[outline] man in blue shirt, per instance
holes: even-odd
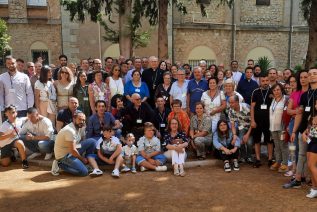
[[[103,133],[104,128],[109,127],[111,127],[117,129],[116,131],[116,135],[120,140],[121,134],[121,130],[119,129],[123,126],[119,120],[115,120],[114,116],[110,113],[109,112],[105,112],[106,110],[106,104],[103,100],[99,100],[95,103],[95,107],[97,112],[96,113],[89,117],[89,122],[88,122],[86,138],[94,138],[95,140],[99,140],[100,136],[101,138]]]
[[[251,99],[252,93],[257,87],[258,89],[258,85],[256,81],[252,79],[253,71],[252,67],[247,67],[245,70],[245,78],[241,79],[238,84],[237,88],[237,92],[241,94],[243,97],[246,103],[250,105],[251,103]]]
[[[195,106],[196,102],[202,101],[201,100],[202,93],[208,90],[208,85],[207,81],[202,78],[203,76],[202,70],[201,67],[197,66],[198,67],[194,67],[193,76],[194,74],[194,79],[190,80],[188,84],[187,95],[187,111],[190,115],[190,113],[194,114],[195,112]]]

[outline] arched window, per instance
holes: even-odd
[[[206,46],[198,46],[191,50],[191,51],[189,54],[188,59],[188,63],[193,67],[198,65],[199,61],[203,59],[206,60],[207,64],[207,67],[212,64],[216,64],[217,58],[216,60],[216,55],[212,49]]]
[[[43,66],[44,65],[48,65],[50,64],[49,51],[49,50],[46,44],[40,41],[37,41],[33,43],[30,48],[32,60],[33,62],[37,62],[40,56],[42,59]]]
[[[113,44],[109,46],[105,51],[103,55],[103,58],[110,57],[115,58],[119,58],[120,54],[119,44]]]
[[[275,67],[275,63],[273,54],[272,53],[268,48],[262,47],[257,47],[253,49],[248,53],[246,58],[245,61],[246,66],[247,66],[247,62],[249,59],[253,59],[255,64],[257,64],[258,58],[266,56],[270,60],[272,68],[273,67]]]

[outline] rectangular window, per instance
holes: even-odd
[[[27,0],[27,5],[30,6],[47,6],[47,1],[45,0]]]
[[[40,56],[42,58],[43,62],[42,61],[43,65],[49,65],[49,55],[47,50],[31,50],[32,58],[33,62],[37,62]]]
[[[8,0],[0,0],[0,5],[3,4],[8,4]]]
[[[270,0],[256,0],[256,5],[265,5],[269,6],[270,4]]]

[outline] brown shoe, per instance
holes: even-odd
[[[270,168],[270,170],[277,171],[279,169],[280,165],[279,163],[275,162]]]

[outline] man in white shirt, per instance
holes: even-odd
[[[239,66],[238,61],[234,60],[232,62],[231,60],[231,65],[232,77],[236,85],[238,85],[239,82],[243,74],[238,70]]]
[[[12,104],[16,106],[17,108],[18,117],[26,117],[26,112],[29,107],[33,107],[34,103],[34,95],[29,78],[26,74],[17,71],[16,63],[16,59],[8,55],[5,60],[6,68],[7,66],[8,71],[0,75],[0,107],[3,112],[4,106]]]
[[[73,122],[67,125],[59,131],[56,138],[54,148],[55,156],[56,160],[53,161],[51,173],[55,176],[59,175],[60,168],[64,171],[77,176],[88,176],[88,168],[84,165],[89,163],[94,169],[90,176],[99,176],[104,173],[99,169],[97,164],[95,158],[96,141],[91,138],[84,140],[85,136],[85,122],[86,118],[84,113],[80,111],[76,111],[73,115]],[[86,157],[82,156],[85,152]]]
[[[27,149],[33,152],[27,159],[32,159],[36,157],[41,155],[41,152],[46,153],[44,160],[48,160],[52,158],[52,154],[54,145],[52,138],[54,131],[52,123],[48,118],[44,117],[40,117],[37,109],[32,107],[27,110],[28,120],[24,123],[20,133],[19,133]]]

